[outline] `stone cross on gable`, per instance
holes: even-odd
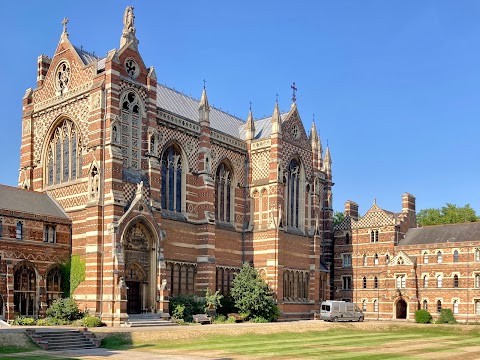
[[[207,80],[203,79],[203,89],[207,88],[206,87],[206,81]]]
[[[65,16],[64,18],[61,23],[62,23],[63,27],[63,33],[67,33],[67,25],[69,21]]]
[[[292,86],[291,84],[292,94],[292,102],[296,102],[296,92],[297,90],[295,82],[293,82]]]

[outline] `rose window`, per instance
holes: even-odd
[[[68,63],[66,62],[62,62],[59,66],[57,70],[56,77],[56,83],[57,89],[61,91],[68,87],[70,79],[70,67]]]

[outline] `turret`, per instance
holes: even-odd
[[[252,113],[251,106],[250,109],[248,116],[247,121],[245,125],[245,139],[248,140],[253,140],[255,136],[255,127]]]
[[[281,118],[279,109],[278,104],[278,102],[276,102],[274,110],[271,121],[272,123],[272,129],[271,133],[274,134],[280,134],[282,133],[281,128]]]
[[[327,144],[326,153],[325,151],[324,168],[323,166],[324,171],[328,178],[331,178],[331,164],[332,164],[330,152],[328,145]]]
[[[199,119],[200,125],[204,126],[208,126],[210,125],[209,118],[210,109],[208,101],[207,93],[205,87],[204,87],[200,101],[198,111],[199,109]]]

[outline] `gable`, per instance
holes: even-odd
[[[302,121],[295,103],[294,102],[290,111],[286,116],[282,123],[282,137],[284,141],[288,142],[304,149],[310,149],[311,145],[306,132]]]
[[[374,204],[360,220],[355,224],[355,228],[365,228],[387,226],[396,224],[396,219],[394,215],[386,212],[375,204]]]
[[[401,265],[410,266],[414,266],[416,262],[416,259],[409,256],[407,254],[402,251],[401,251],[395,255],[390,261],[388,265],[389,266],[403,266]]]

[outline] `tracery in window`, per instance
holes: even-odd
[[[74,123],[66,118],[54,131],[46,149],[45,168],[45,179],[48,186],[62,183],[77,179],[81,173],[82,162],[81,151],[81,142]]]
[[[14,277],[14,311],[20,315],[36,315],[37,311],[36,296],[36,274],[34,269],[29,263],[24,263],[15,270]]]
[[[234,199],[234,195],[233,172],[231,168],[226,162],[222,162],[217,168],[215,179],[215,214],[218,221],[228,222],[232,222],[232,206],[234,202],[232,199]]]
[[[137,94],[132,91],[128,91],[123,97],[121,103],[122,108],[121,125],[122,130],[121,137],[121,143],[123,158],[123,163],[125,167],[129,167],[135,169],[140,169],[141,143],[141,127],[142,123],[141,118],[141,102]]]
[[[46,277],[46,289],[47,305],[49,305],[55,300],[61,298],[62,293],[61,280],[61,273],[60,268],[57,266],[49,270]]]
[[[300,218],[300,199],[302,199],[304,190],[300,184],[301,171],[302,171],[300,162],[296,159],[292,159],[287,169],[286,174],[285,208],[286,212],[286,225],[289,226],[298,228],[300,223],[302,222]]]
[[[163,152],[161,163],[161,176],[162,174],[161,184],[162,208],[166,210],[181,212],[182,210],[182,203],[183,179],[184,175],[181,152],[176,145],[171,145]]]

